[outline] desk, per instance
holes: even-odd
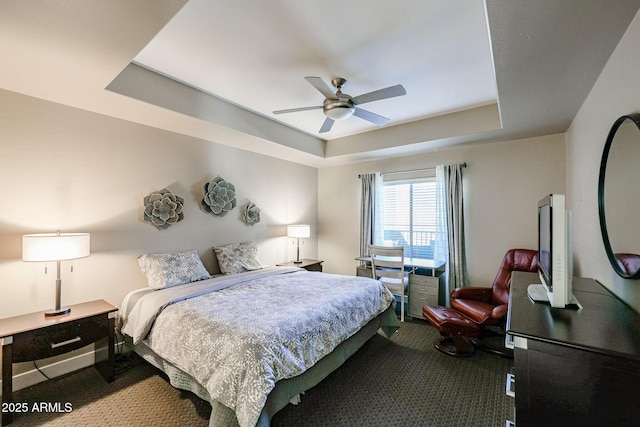
[[[435,262],[432,260],[413,258],[404,258],[405,267],[409,267],[410,271],[409,275],[408,298],[408,316],[423,319],[422,308],[425,305],[444,305],[444,279],[443,274],[445,263]],[[357,276],[372,278],[371,265],[371,257],[357,257],[356,260],[364,263],[366,265],[357,267]],[[430,275],[423,274],[423,270],[430,270]]]
[[[404,265],[410,268],[413,275],[418,268],[422,268],[431,270],[431,276],[437,276],[437,271],[444,271],[445,262],[437,262],[433,260],[422,259],[416,258],[412,258],[404,257]],[[355,260],[371,264],[371,256],[364,256],[362,257],[356,257]]]

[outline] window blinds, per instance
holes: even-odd
[[[405,257],[433,259],[433,255],[436,227],[436,182],[434,177],[410,177],[395,174],[389,177],[384,176],[383,191],[383,215],[384,245],[402,245],[405,249]]]

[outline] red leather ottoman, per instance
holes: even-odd
[[[434,346],[439,350],[447,354],[457,356],[466,356],[471,355],[474,351],[474,347],[466,337],[474,338],[479,336],[480,330],[479,326],[474,322],[454,309],[441,306],[433,306],[425,305],[423,308],[423,317],[433,325],[442,335],[434,340]]]

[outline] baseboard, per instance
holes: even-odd
[[[48,364],[41,364],[41,361],[36,361],[39,369],[50,379],[56,378],[87,367],[94,365],[96,360],[104,360],[107,356],[107,350],[104,346],[96,350],[90,347],[87,352],[55,362]],[[34,367],[33,369],[13,376],[13,391],[15,391],[29,387],[42,382],[47,381],[46,377]],[[2,394],[2,382],[0,379],[0,397]]]

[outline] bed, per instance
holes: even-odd
[[[262,267],[155,289],[148,287],[130,292],[125,298],[120,309],[118,323],[120,330],[140,356],[166,373],[174,387],[191,391],[212,404],[210,426],[268,426],[272,416],[303,392],[314,386],[338,367],[381,328],[389,336],[399,327],[393,296],[378,281],[368,278],[312,272],[297,268]]]

